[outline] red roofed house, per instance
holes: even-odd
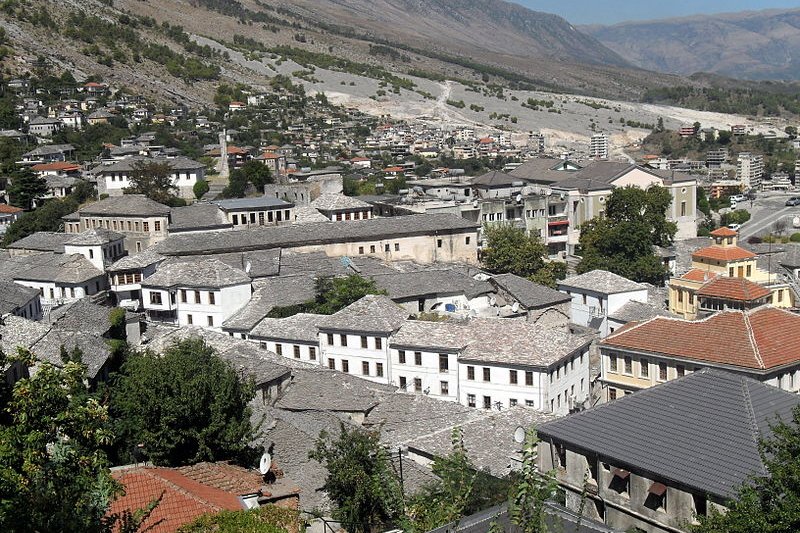
[[[232,145],[228,144],[226,149],[227,153],[229,168],[237,168],[243,165],[251,158],[250,153],[245,149]],[[215,148],[205,153],[204,155],[217,158],[221,156],[221,148]]]
[[[56,162],[37,164],[31,167],[31,170],[39,175],[39,177],[53,176],[80,175],[81,166],[77,164],[64,161],[56,161]]]
[[[246,107],[246,103],[238,101],[233,101],[229,103],[228,107],[229,111],[234,112],[244,110]]]
[[[669,311],[686,319],[696,319],[710,312],[729,309],[746,310],[768,303],[778,307],[787,308],[793,306],[793,295],[790,288],[768,272],[757,267],[756,254],[737,245],[738,233],[724,226],[710,233],[714,241],[710,246],[699,249],[692,254],[692,269],[681,277],[671,279],[669,286]]]
[[[366,169],[371,168],[372,163],[370,159],[366,157],[355,157],[350,160],[351,165],[355,169]]]
[[[755,309],[744,311],[722,311],[698,321],[659,317],[644,322],[628,324],[600,342],[601,360],[601,381],[607,401],[704,368],[716,368],[741,374],[782,389],[795,392],[800,388],[800,316],[783,309],[770,306],[761,306]]]
[[[162,496],[161,501],[141,528],[152,533],[171,533],[204,514],[248,509],[270,504],[298,510],[299,500],[299,489],[290,482],[280,477],[270,484],[265,485],[261,475],[257,472],[225,463],[199,463],[191,466],[175,468],[166,468],[147,466],[130,466],[113,469],[112,476],[124,486],[125,495],[112,502],[110,513],[117,513],[127,510],[134,511],[145,507],[152,501]]]
[[[273,174],[286,174],[287,165],[286,156],[274,152],[266,151],[254,159],[261,162],[268,167]]]
[[[5,204],[0,204],[0,234],[4,234],[9,225],[18,219],[23,214],[23,209]]]

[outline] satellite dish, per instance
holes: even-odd
[[[525,430],[522,426],[518,426],[515,431],[514,434],[514,441],[520,444],[524,443],[525,439],[525,434],[526,434]]]
[[[260,463],[259,470],[262,475],[267,475],[270,470],[272,462],[272,458],[270,452],[265,452],[260,459]]]
[[[517,313],[519,310],[519,304],[520,303],[516,302],[512,305],[512,307],[511,309],[513,313]]]
[[[248,275],[250,273],[252,266],[251,262],[249,261],[248,260],[245,267],[245,271]]]

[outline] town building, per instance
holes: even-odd
[[[235,230],[253,228],[261,226],[274,226],[291,224],[294,219],[294,204],[280,199],[267,196],[252,198],[239,198],[219,200],[215,200],[211,203],[223,211],[228,221]]]
[[[35,321],[42,319],[42,309],[40,296],[40,292],[35,288],[24,286],[14,282],[6,281],[0,281],[0,320],[9,315],[12,315]]]
[[[590,137],[589,157],[593,159],[608,159],[609,155],[609,136],[605,133],[595,133]]]
[[[122,195],[126,189],[132,186],[131,177],[137,172],[139,167],[151,164],[160,164],[169,166],[169,176],[179,196],[188,199],[194,199],[193,189],[195,184],[205,180],[205,164],[184,157],[164,158],[153,158],[138,156],[131,156],[112,163],[94,168],[91,172],[97,177],[98,192],[114,196]]]
[[[764,160],[763,155],[759,155],[748,152],[743,152],[738,155],[736,169],[736,178],[743,190],[758,189],[760,186],[764,171]]]
[[[9,225],[16,221],[23,213],[23,209],[6,204],[0,204],[0,235],[5,233]]]

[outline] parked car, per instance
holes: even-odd
[[[786,201],[785,205],[788,206],[795,206],[800,205],[800,197],[791,197]]]
[[[736,194],[738,195],[731,196],[730,199],[731,203],[737,203],[745,200],[746,199],[745,195],[741,194]]]
[[[730,229],[734,231],[739,231],[742,225],[737,223],[733,223],[726,226]]]

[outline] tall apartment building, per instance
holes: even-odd
[[[597,133],[592,135],[590,140],[589,157],[595,159],[608,159],[609,155],[609,139],[607,134],[603,133]]]
[[[759,188],[764,170],[764,162],[763,155],[758,155],[747,152],[743,152],[739,154],[737,161],[736,178],[744,189]]]

